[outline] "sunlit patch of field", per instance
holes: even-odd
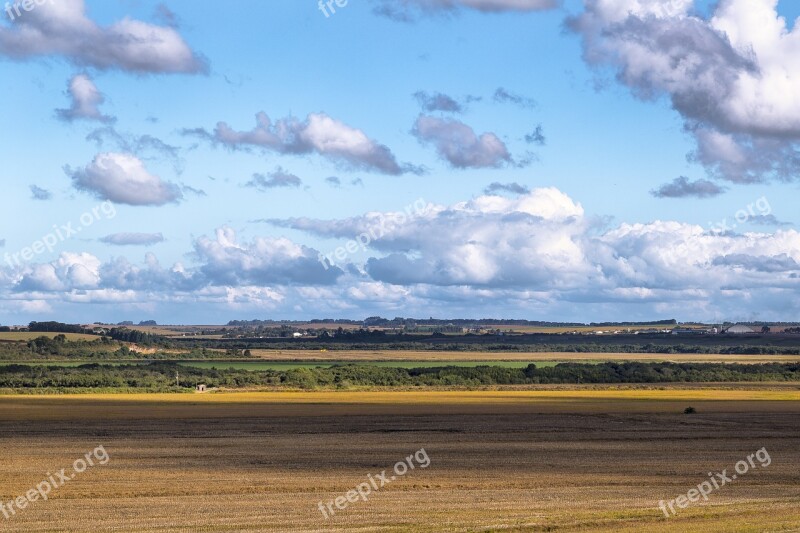
[[[246,393],[203,395],[116,395],[73,397],[0,397],[0,501],[9,501],[102,443],[111,458],[106,466],[92,468],[7,521],[0,517],[2,531],[139,532],[347,531],[410,532],[537,531],[598,531],[751,532],[796,530],[800,521],[800,407],[796,393],[754,390],[694,391],[577,390],[516,393]],[[735,464],[760,448],[768,449],[772,464],[756,468],[669,519],[657,508],[659,500],[672,500],[707,479],[707,472],[732,471]],[[413,470],[326,520],[318,508],[383,471],[424,447],[431,465]],[[688,399],[698,408],[694,416],[681,413]]]
[[[602,332],[606,333],[621,332],[620,333],[653,330],[671,330],[676,326],[670,325],[662,325],[658,326],[650,325],[610,326],[534,326],[514,325],[510,324],[506,325],[490,326],[489,329],[498,329],[502,331],[511,331],[519,333],[526,333],[533,334],[537,333],[550,334],[561,334],[574,332],[581,333],[593,333]],[[693,328],[693,326],[680,326],[683,327]]]
[[[204,394],[158,394],[136,393],[42,395],[0,395],[0,421],[52,420],[79,420],[85,417],[125,420],[143,417],[155,419],[182,418],[193,412],[209,419],[248,416],[336,416],[359,413],[412,415],[479,412],[484,413],[597,413],[601,412],[638,413],[682,413],[685,407],[692,406],[700,413],[741,412],[800,412],[800,391],[797,386],[775,385],[771,388],[766,387],[710,389],[651,388],[647,389],[594,387],[530,390],[439,391],[397,391],[231,392]]]
[[[126,328],[144,333],[168,337],[174,337],[181,336],[190,332],[194,331],[188,327],[184,328],[177,326],[138,326],[134,325],[132,326],[125,326]],[[199,325],[198,328],[202,328]]]
[[[427,389],[418,391],[283,391],[222,392],[211,394],[186,394],[152,393],[45,395],[30,397],[14,395],[0,395],[0,407],[8,402],[71,401],[93,403],[108,401],[123,402],[211,404],[235,404],[239,403],[272,404],[314,403],[319,404],[382,404],[401,405],[425,403],[450,405],[467,404],[496,404],[536,402],[540,400],[569,401],[573,400],[624,401],[800,401],[800,387],[796,384],[789,385],[783,390],[750,389],[747,384],[739,384],[739,389],[680,389],[670,387],[666,384],[642,388],[617,387],[606,385],[588,386],[566,390],[494,390],[468,391],[450,390],[444,391]]]
[[[800,355],[739,355],[717,354],[673,354],[639,353],[567,352],[524,352],[446,351],[394,350],[297,350],[252,349],[251,353],[256,358],[274,361],[346,361],[350,362],[371,361],[431,361],[436,362],[459,361],[523,361],[535,363],[539,361],[558,362],[638,361],[679,362],[732,362],[741,363],[792,362],[800,361]]]
[[[293,327],[300,329],[320,329],[335,330],[340,327],[344,330],[357,330],[363,327],[361,324],[343,324],[332,322],[321,322],[317,323],[303,323],[293,324]]]
[[[525,361],[449,361],[444,362],[434,361],[349,361],[335,360],[310,362],[288,361],[273,361],[265,360],[256,362],[250,361],[194,361],[180,363],[184,366],[206,369],[226,369],[230,368],[255,371],[260,370],[286,370],[304,368],[330,367],[334,365],[351,364],[365,365],[386,368],[435,368],[445,366],[467,367],[486,366],[494,366],[506,368],[525,368],[529,363]],[[537,367],[550,367],[555,366],[557,362],[538,362]]]
[[[0,341],[28,341],[42,336],[52,338],[53,338],[61,333],[29,332],[0,332]],[[87,340],[90,341],[101,338],[99,336],[95,335],[71,333],[63,333],[69,341]]]
[[[349,364],[353,363],[361,365],[389,368],[433,368],[445,366],[467,367],[486,366],[496,366],[506,368],[525,368],[529,363],[522,361],[480,361],[466,362],[462,361],[434,362],[421,362],[403,361],[399,362],[381,361],[373,362],[361,361],[357,362],[339,361],[301,362],[224,360],[220,361],[209,360],[199,361],[176,360],[182,366],[203,369],[263,371],[270,370],[283,371],[299,369],[329,368],[335,365]],[[88,364],[99,364],[115,366],[126,365],[146,365],[150,362],[137,360],[103,361],[48,360],[44,361],[0,361],[0,367],[19,364],[34,366],[77,367]],[[549,367],[556,366],[557,362],[538,362],[537,367]]]

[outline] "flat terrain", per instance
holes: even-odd
[[[0,530],[18,532],[45,531],[363,531],[796,531],[800,524],[800,396],[797,385],[738,386],[724,390],[652,389],[597,390],[593,388],[504,392],[336,392],[65,396],[0,396],[0,499],[7,501],[34,487],[49,472],[57,472],[101,444],[112,458],[107,465],[93,467],[7,521],[0,514]],[[708,472],[733,472],[735,463],[765,446],[772,464],[755,468],[669,519],[657,508],[659,499],[672,500],[708,478]],[[326,520],[317,507],[387,469],[423,447],[431,466],[413,470]],[[689,404],[698,410],[693,416],[681,412]]]
[[[14,331],[10,332],[0,332],[0,341],[28,341],[42,336],[52,338],[53,338],[61,333],[31,332],[19,332]],[[68,341],[86,340],[91,341],[99,339],[99,336],[95,335],[72,333],[63,333]]]
[[[339,361],[362,362],[391,361],[428,361],[437,362],[460,361],[476,361],[485,362],[512,361],[537,362],[541,361],[562,362],[631,361],[709,362],[763,363],[770,362],[800,362],[800,355],[740,355],[718,354],[675,354],[641,353],[569,352],[532,352],[444,351],[380,350],[278,350],[254,349],[250,351],[255,358],[272,361]]]
[[[241,360],[221,361],[189,361],[175,360],[179,365],[204,369],[233,369],[257,371],[262,370],[287,370],[303,368],[330,367],[334,365],[352,363],[379,367],[400,368],[431,368],[444,366],[473,367],[482,365],[509,368],[525,368],[529,363],[525,361],[449,361],[445,362],[427,361],[401,361],[397,362],[383,361],[376,362],[358,361],[337,361],[299,362],[275,361],[245,361]],[[46,361],[28,361],[0,362],[0,367],[14,365],[72,367],[76,367],[87,364],[101,364],[115,366],[125,365],[148,364],[148,361],[131,360],[125,361],[69,361],[50,360]],[[548,367],[555,366],[558,362],[536,362],[538,367]]]
[[[432,361],[342,361],[330,360],[332,361],[302,362],[260,361],[255,362],[245,361],[210,361],[182,362],[181,365],[207,369],[226,369],[230,368],[248,370],[287,370],[301,368],[329,367],[333,365],[352,363],[379,367],[398,368],[431,368],[445,366],[472,367],[485,365],[509,368],[523,368],[530,364],[528,361],[492,361],[488,360],[470,361],[448,361],[444,362]],[[550,361],[536,363],[541,367],[555,366],[557,362]]]

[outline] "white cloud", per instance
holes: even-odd
[[[398,213],[373,213],[337,220],[290,219],[277,223],[325,239],[353,238],[382,219],[397,219],[391,231],[369,243],[367,261],[325,270],[316,250],[281,237],[256,237],[244,242],[228,227],[219,228],[214,236],[197,238],[190,264],[161,267],[155,255],[148,253],[140,266],[120,257],[104,262],[91,254],[63,254],[50,263],[28,265],[12,271],[0,266],[0,300],[10,302],[23,298],[61,309],[68,304],[101,304],[177,306],[195,305],[218,317],[220,313],[268,310],[282,316],[368,316],[372,314],[474,316],[477,307],[482,315],[542,317],[553,319],[627,319],[660,316],[690,320],[753,319],[753,309],[762,309],[765,320],[800,310],[800,232],[780,226],[775,232],[721,233],[678,222],[622,223],[610,228],[595,224],[580,204],[556,188],[542,188],[512,197],[485,195],[450,205],[429,205],[399,224]]]
[[[456,168],[478,168],[497,167],[514,162],[506,146],[494,133],[488,132],[478,136],[472,128],[460,121],[452,119],[443,119],[430,116],[422,115],[417,119],[412,133],[423,143],[430,143],[434,145],[440,157]]]
[[[116,203],[138,206],[159,206],[180,200],[183,194],[177,185],[165,181],[147,171],[142,161],[133,155],[120,153],[104,153],[96,156],[93,161],[83,169],[73,171],[68,169],[76,189],[93,193],[98,198]]]
[[[56,110],[57,116],[63,120],[70,122],[78,119],[95,120],[102,122],[114,122],[114,118],[103,114],[98,108],[106,100],[89,76],[84,74],[80,74],[73,77],[70,81],[68,87],[68,93],[72,101],[70,108]]]
[[[200,269],[212,284],[229,286],[279,284],[332,284],[343,273],[337,267],[327,269],[319,259],[320,253],[308,247],[296,244],[286,238],[275,238],[257,237],[250,243],[239,243],[234,230],[227,226],[216,230],[216,238],[202,237],[195,241],[195,252],[202,264]]]
[[[104,69],[116,69],[139,73],[195,73],[207,70],[205,64],[191,49],[174,28],[153,25],[127,17],[106,27],[100,26],[87,17],[84,0],[58,0],[36,4],[31,11],[21,11],[18,17],[12,8],[13,23],[10,27],[0,26],[0,55],[16,60],[27,60],[43,57],[60,56],[77,65]]]
[[[800,233],[786,229],[771,233],[721,234],[693,225],[660,220],[647,224],[624,224],[602,231],[575,201],[557,189],[547,187],[514,197],[487,195],[450,206],[432,206],[369,244],[374,256],[366,262],[366,270],[375,281],[411,288],[420,284],[443,287],[468,287],[471,294],[487,289],[486,298],[504,291],[537,292],[557,302],[576,299],[597,302],[631,299],[649,302],[680,300],[701,291],[711,301],[727,290],[788,290],[800,285]],[[362,216],[339,220],[292,219],[273,222],[326,238],[351,238],[373,227],[378,219],[393,219],[393,213],[369,213]]]
[[[19,312],[22,312],[32,314],[45,314],[52,313],[52,307],[44,300],[24,300],[15,302]]]
[[[400,165],[389,148],[371,139],[362,131],[347,125],[323,113],[312,113],[303,121],[290,117],[273,122],[263,111],[256,115],[257,126],[251,131],[237,131],[224,122],[218,123],[213,134],[209,133],[202,129],[185,130],[186,134],[198,136],[233,149],[245,149],[249,147],[256,147],[283,154],[305,154],[316,153],[335,162],[354,169],[369,170],[392,175],[418,171],[409,165]]]
[[[778,0],[721,0],[710,20],[694,15],[695,2],[690,0],[587,0],[585,13],[570,20],[570,26],[583,35],[585,59],[592,64],[609,67],[615,71],[617,78],[641,98],[651,100],[665,95],[684,119],[686,129],[696,137],[697,149],[691,156],[706,167],[713,176],[734,182],[754,182],[772,179],[794,180],[800,173],[800,101],[794,97],[800,90],[800,25],[790,29],[777,11]]]

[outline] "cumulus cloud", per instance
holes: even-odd
[[[40,315],[53,313],[52,307],[44,300],[23,300],[17,302],[19,311],[27,313]]]
[[[258,237],[249,243],[239,243],[234,230],[226,226],[217,230],[216,238],[202,237],[195,242],[195,253],[203,264],[199,269],[213,284],[235,286],[244,285],[295,284],[322,285],[331,284],[343,273],[338,267],[326,268],[319,259],[319,252],[305,246],[296,244],[286,238],[274,238]]]
[[[421,115],[417,120],[412,132],[423,144],[432,144],[441,158],[445,160],[454,168],[483,168],[498,167],[514,162],[505,144],[494,133],[488,132],[478,136],[472,128],[460,121],[452,119],[443,119],[431,116]]]
[[[139,73],[193,73],[204,72],[207,68],[204,62],[189,46],[174,28],[154,25],[127,17],[108,26],[100,26],[88,17],[84,0],[60,0],[36,5],[34,10],[14,14],[12,26],[0,26],[0,55],[19,61],[53,56],[62,57],[76,65],[91,67],[103,70],[114,69]]]
[[[205,294],[220,294],[217,289],[239,291],[251,290],[255,292],[270,290],[268,286],[283,287],[295,286],[302,287],[331,286],[344,273],[337,267],[325,268],[319,260],[319,252],[283,238],[256,238],[250,243],[238,243],[234,230],[227,227],[217,229],[215,238],[203,236],[195,240],[193,257],[198,264],[188,268],[181,263],[176,263],[171,267],[163,267],[153,253],[146,253],[143,265],[134,264],[125,257],[117,257],[105,262],[89,253],[62,253],[54,262],[23,265],[9,277],[7,269],[0,267],[0,273],[10,278],[10,290],[17,294],[26,294],[33,298],[36,294],[53,293],[47,298],[72,298],[77,290],[86,292],[86,301],[125,299],[141,297],[152,298],[186,299],[192,301],[202,300]],[[156,242],[155,235],[139,234],[118,234],[105,238],[115,244],[143,244],[147,241]]]
[[[349,126],[323,113],[312,113],[303,121],[290,117],[273,122],[263,111],[256,115],[256,128],[249,131],[237,131],[224,122],[219,122],[212,134],[201,128],[190,130],[184,130],[184,134],[197,136],[232,149],[246,149],[254,147],[278,153],[299,155],[315,153],[350,168],[373,171],[391,175],[398,175],[408,172],[419,172],[410,165],[400,165],[389,148],[368,137],[363,131]]]
[[[323,268],[318,251],[283,238],[257,237],[243,242],[230,227],[219,228],[214,236],[196,239],[191,266],[162,267],[153,254],[146,254],[143,266],[119,257],[105,263],[90,254],[63,254],[51,263],[20,266],[12,271],[0,264],[0,296],[8,309],[17,309],[16,301],[44,301],[59,308],[67,303],[151,304],[198,305],[214,309],[214,316],[231,309],[268,309],[285,314],[316,314],[323,310],[360,316],[402,310],[410,314],[432,312],[466,315],[478,305],[492,315],[507,311],[573,320],[576,307],[589,316],[623,318],[657,315],[713,320],[753,318],[743,307],[762,309],[773,319],[800,309],[800,232],[782,227],[771,233],[718,233],[699,226],[670,221],[617,225],[599,224],[577,202],[556,188],[543,188],[512,197],[487,195],[450,205],[426,205],[411,217],[401,212],[372,212],[344,219],[320,220],[301,218],[273,221],[276,225],[303,231],[321,239],[350,239],[388,220],[393,227],[368,244],[369,259],[339,267]]]
[[[119,298],[127,299],[135,296],[137,292],[146,293],[150,298],[163,292],[173,298],[182,298],[182,293],[188,292],[201,291],[208,285],[208,280],[196,269],[188,270],[180,263],[176,263],[170,268],[163,268],[154,254],[147,252],[143,266],[136,265],[123,257],[118,257],[98,266],[98,282],[96,286],[97,292],[90,297],[115,300]]]
[[[706,198],[717,196],[725,192],[726,189],[711,181],[702,179],[694,181],[690,181],[687,177],[682,176],[675,179],[671,182],[663,185],[658,188],[651,191],[652,196],[659,198],[683,198],[687,197]]]
[[[665,96],[684,120],[686,131],[695,137],[697,148],[690,156],[706,167],[712,176],[737,183],[750,183],[773,179],[794,180],[800,173],[800,104],[794,96],[800,89],[800,26],[794,25],[791,30],[777,11],[778,0],[722,0],[708,19],[696,15],[694,0],[587,0],[585,12],[569,21],[569,26],[583,36],[584,58],[591,64],[612,69],[619,80],[641,99],[652,100]]]
[[[381,249],[389,255],[368,260],[367,270],[374,280],[396,284],[425,283],[437,285],[510,286],[583,283],[597,276],[576,239],[586,231],[583,208],[557,189],[536,189],[526,195],[510,198],[494,195],[484,196],[445,208],[441,207],[429,210],[426,216],[416,218],[397,229],[380,242]]]
[[[555,189],[539,189],[523,196],[508,198],[496,195],[484,196],[452,206],[426,206],[412,217],[404,217],[402,213],[369,213],[363,216],[331,221],[292,219],[273,222],[322,237],[349,237],[387,226],[392,228],[370,243],[372,249],[386,253],[386,257],[369,259],[366,270],[377,281],[401,285],[424,283],[439,285],[512,285],[573,275],[576,281],[591,276],[592,270],[575,257],[581,250],[569,237],[580,233],[585,226],[582,207]],[[547,227],[550,231],[535,234],[536,227]],[[566,267],[569,262],[576,264],[576,268]]]
[[[78,74],[71,79],[68,85],[68,93],[71,99],[71,106],[67,109],[57,109],[56,114],[62,120],[70,122],[80,119],[89,120],[94,120],[102,122],[115,122],[115,118],[104,114],[99,110],[99,106],[103,104],[105,100],[103,94],[99,91],[91,78],[85,74]]]
[[[555,188],[542,188],[511,198],[491,194],[449,206],[428,206],[420,215],[395,224],[392,230],[369,244],[374,253],[363,268],[375,282],[408,288],[420,298],[473,301],[507,298],[534,301],[544,309],[569,302],[596,305],[607,303],[657,306],[679,310],[689,308],[719,316],[714,303],[736,306],[734,298],[758,298],[767,293],[789,304],[800,283],[800,232],[782,229],[775,233],[719,234],[695,225],[660,220],[645,224],[625,224],[606,229],[585,213],[582,206]],[[372,213],[340,220],[290,219],[272,222],[325,238],[351,238],[396,215],[391,213]]]
[[[261,191],[265,191],[269,189],[275,188],[298,187],[302,185],[302,180],[297,176],[286,171],[283,168],[279,167],[267,176],[256,173],[253,177],[245,186],[257,189]]]
[[[139,159],[131,154],[115,153],[104,153],[96,156],[93,161],[83,169],[73,170],[67,168],[67,173],[72,177],[73,185],[76,189],[92,193],[98,198],[116,203],[138,206],[158,206],[179,201],[183,196],[178,186],[150,173]]]
[[[42,201],[46,201],[52,199],[53,194],[49,191],[36,185],[31,185],[30,187],[31,195],[32,199]]]
[[[561,0],[374,0],[375,5],[374,12],[379,15],[398,21],[409,22],[415,20],[423,15],[438,14],[453,14],[465,9],[474,10],[485,13],[516,12],[527,12],[549,10],[561,6]]]
[[[62,253],[57,260],[50,263],[36,264],[24,267],[19,280],[14,287],[14,291],[25,292],[37,291],[50,292],[89,288],[97,286],[99,278],[98,270],[101,262],[93,255],[86,253],[75,254],[71,253]]]
[[[139,245],[147,246],[163,242],[165,237],[160,233],[117,233],[115,234],[108,235],[100,239],[101,242],[108,244],[120,246]]]

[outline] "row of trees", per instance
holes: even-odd
[[[24,389],[127,388],[164,391],[193,387],[201,383],[214,387],[236,388],[258,386],[269,386],[308,389],[320,388],[379,387],[433,387],[452,386],[475,387],[493,385],[557,384],[612,384],[782,381],[800,382],[800,364],[763,364],[759,365],[676,363],[623,363],[581,364],[567,363],[540,368],[533,364],[523,368],[509,368],[492,366],[424,368],[410,369],[381,367],[366,365],[343,365],[326,368],[302,368],[283,371],[274,370],[254,371],[231,369],[201,369],[169,363],[152,363],[145,365],[128,365],[114,366],[95,364],[73,367],[12,365],[0,368],[0,388]],[[180,385],[176,384],[176,374]]]

